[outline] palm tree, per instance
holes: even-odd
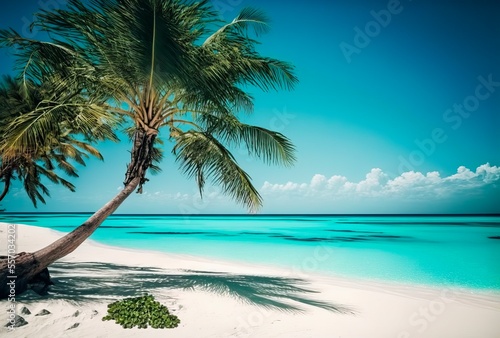
[[[87,110],[77,111],[73,109],[65,111],[56,107],[57,114],[56,121],[52,122],[50,132],[31,139],[23,140],[25,147],[21,152],[11,148],[9,152],[0,152],[0,179],[4,184],[3,190],[0,196],[0,201],[4,199],[10,188],[12,180],[18,179],[22,181],[24,189],[36,208],[37,201],[45,202],[43,195],[50,196],[47,188],[42,182],[42,176],[57,184],[61,184],[70,190],[75,191],[74,185],[59,175],[55,168],[62,170],[69,177],[78,177],[77,171],[72,161],[85,166],[85,159],[91,155],[103,160],[102,156],[99,151],[90,145],[85,139],[99,140],[108,139],[118,141],[111,127],[117,118],[105,111],[98,115],[100,119],[106,117],[108,123],[97,124],[97,128],[93,128],[81,141],[77,137],[81,136],[77,126],[72,122],[88,112]],[[51,84],[48,80],[42,85],[5,76],[0,86],[0,133],[5,136],[0,142],[0,149],[3,149],[3,145],[9,138],[11,127],[22,122],[24,128],[29,127],[29,122],[35,122],[26,115],[30,115],[33,119],[40,118],[45,109],[54,109],[53,99],[58,97],[57,87]],[[74,106],[78,101],[78,96],[71,96]],[[92,119],[92,115],[88,115],[84,118]],[[66,110],[71,106],[65,105]]]
[[[13,31],[0,31],[0,43],[16,48],[24,76],[38,79],[56,73],[71,87],[84,86],[84,96],[93,102],[101,102],[107,111],[127,120],[133,135],[131,158],[125,174],[124,187],[119,193],[75,230],[48,246],[33,253],[20,255],[16,260],[17,292],[21,291],[31,277],[52,263],[76,249],[134,190],[141,192],[148,170],[155,167],[154,161],[161,157],[155,145],[159,140],[160,131],[166,130],[166,135],[173,144],[173,152],[183,172],[196,180],[201,194],[207,179],[220,186],[224,192],[253,211],[263,203],[249,176],[239,165],[229,150],[233,145],[245,145],[250,153],[268,163],[290,165],[294,162],[294,148],[290,141],[280,133],[242,123],[237,117],[238,113],[251,111],[253,107],[252,98],[244,89],[252,85],[263,89],[291,89],[297,81],[291,65],[275,59],[261,56],[256,50],[257,41],[251,35],[258,36],[268,29],[266,17],[259,10],[245,9],[230,23],[223,24],[207,1],[196,2],[176,0],[90,0],[86,6],[79,0],[70,0],[65,10],[43,11],[37,15],[36,24],[53,38],[48,42],[25,39]],[[12,148],[17,152],[26,148],[22,139],[29,138],[32,133],[42,133],[48,125],[35,123],[31,128],[12,128],[1,150],[7,152]],[[0,283],[5,287],[7,279],[6,262],[0,264]],[[6,289],[0,296],[7,297]],[[63,100],[57,103],[64,106]]]

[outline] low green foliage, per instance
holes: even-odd
[[[114,302],[108,305],[108,314],[101,320],[114,320],[125,328],[132,328],[136,326],[140,328],[147,328],[149,324],[153,328],[172,328],[177,327],[180,322],[177,316],[170,314],[166,306],[163,305],[156,301],[152,295],[146,295],[141,297],[127,298],[123,300]]]

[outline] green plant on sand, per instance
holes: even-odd
[[[108,305],[108,314],[102,319],[103,321],[114,320],[125,328],[132,328],[136,326],[139,328],[147,328],[149,324],[153,328],[176,328],[180,322],[177,316],[170,314],[167,307],[156,301],[152,295],[147,294],[140,297],[122,299],[124,300],[114,302]]]

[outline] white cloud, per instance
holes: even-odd
[[[493,166],[493,167],[488,164],[490,163],[487,163],[482,165],[477,168],[476,173],[478,176],[482,177],[483,181],[489,183],[494,182],[500,180],[500,171],[499,167]]]
[[[179,192],[173,196],[173,199],[176,200],[188,200],[190,197],[190,195],[185,193],[181,193]],[[172,197],[170,196],[169,196],[170,198]]]
[[[382,172],[381,168],[374,168],[366,175],[366,179],[354,185],[357,193],[363,194],[367,194],[369,195],[373,193],[377,194],[382,191],[384,186],[388,180],[388,175]]]
[[[347,182],[347,178],[343,176],[337,175],[333,175],[327,182],[327,189],[335,190],[341,187]]]
[[[457,173],[448,177],[447,179],[450,180],[468,180],[473,178],[477,175],[469,169],[464,166],[460,166],[457,170]]]
[[[323,175],[317,174],[312,177],[310,185],[313,189],[316,188],[322,188],[325,184],[327,181],[326,177]]]
[[[350,182],[345,176],[335,175],[329,178],[321,174],[315,174],[309,183],[298,183],[290,181],[284,184],[265,182],[261,189],[262,194],[271,194],[296,192],[309,196],[329,196],[350,197],[361,196],[376,197],[381,196],[396,197],[401,196],[418,198],[423,197],[432,197],[447,196],[459,192],[474,191],[478,188],[500,181],[500,168],[487,163],[480,166],[474,171],[462,166],[457,169],[457,173],[446,177],[441,177],[440,173],[436,171],[425,173],[411,171],[403,173],[397,177],[391,178],[379,168],[374,168],[366,174],[365,179],[358,182]]]
[[[306,183],[301,184],[290,182],[290,181],[285,184],[272,184],[266,181],[263,186],[263,189],[269,191],[285,191],[289,192],[293,191],[297,191],[301,189],[304,189],[311,186],[312,185],[304,184]]]

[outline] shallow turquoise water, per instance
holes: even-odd
[[[277,216],[174,216],[152,215],[113,215],[92,235],[92,239],[106,244],[138,249],[145,249],[275,265],[289,269],[295,274],[330,273],[352,277],[365,278],[411,283],[500,290],[500,216]],[[65,232],[69,232],[86,219],[88,214],[5,214],[0,214],[0,221],[46,227]]]

